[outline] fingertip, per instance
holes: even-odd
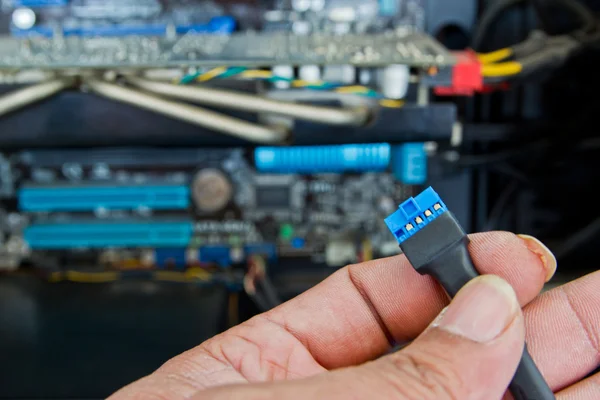
[[[482,274],[491,274],[500,276],[504,279],[513,287],[522,306],[526,305],[540,293],[550,273],[540,254],[541,250],[533,247],[535,244],[523,239],[511,232],[499,231],[473,234],[469,236],[470,240],[469,250],[478,271]],[[532,251],[530,247],[534,248],[536,252]],[[548,263],[550,268],[553,266]]]
[[[523,240],[527,248],[537,256],[538,256],[543,265],[546,272],[546,282],[550,281],[554,275],[557,269],[557,262],[556,258],[549,248],[538,239],[532,236],[523,234],[519,234],[516,236]]]

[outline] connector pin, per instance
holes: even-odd
[[[415,220],[416,223],[419,224],[423,223],[423,219],[421,217],[417,217]]]
[[[407,231],[409,231],[415,228],[414,227],[413,225],[409,223],[409,225],[408,223],[405,227]]]
[[[438,203],[436,203],[433,207],[435,211],[437,211],[441,209],[443,207]]]
[[[432,212],[430,210],[426,210],[425,209],[424,214],[426,217],[430,217],[432,216]]]

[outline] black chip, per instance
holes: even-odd
[[[258,207],[279,208],[285,208],[289,207],[290,201],[290,188],[287,186],[259,186],[256,190],[256,199]]]

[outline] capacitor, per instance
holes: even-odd
[[[198,210],[205,212],[214,212],[222,210],[231,200],[233,193],[232,185],[226,175],[220,170],[211,168],[199,171],[193,181],[191,190],[194,203]]]
[[[408,90],[410,77],[410,72],[407,65],[393,64],[383,68],[379,73],[378,79],[380,88],[384,96],[391,99],[401,99],[405,97]]]
[[[321,71],[319,65],[304,65],[299,67],[299,75],[300,79],[309,82],[315,82],[321,80]]]
[[[272,71],[273,75],[278,77],[285,78],[291,80],[294,78],[294,68],[290,65],[276,65],[272,67]],[[290,87],[290,82],[283,80],[275,80],[274,86],[279,89],[286,89]]]
[[[11,18],[13,25],[17,28],[22,30],[26,30],[31,29],[35,25],[36,21],[36,14],[32,9],[28,8],[18,8],[13,11]]]

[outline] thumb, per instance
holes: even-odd
[[[498,276],[487,275],[476,278],[459,291],[451,303],[425,331],[411,344],[402,350],[361,366],[343,369],[310,378],[279,383],[216,388],[203,393],[199,398],[216,399],[284,399],[288,400],[323,399],[345,399],[442,400],[449,399],[474,400],[489,400],[502,398],[515,372],[524,348],[524,326],[520,307],[512,287]]]
[[[502,399],[517,367],[524,349],[524,322],[520,307],[514,291],[511,286],[499,277],[492,275],[486,275],[474,279],[461,289],[448,307],[442,311],[426,331],[409,346],[401,351],[383,358],[374,363],[391,377],[403,387],[399,399],[456,399],[481,400]]]

